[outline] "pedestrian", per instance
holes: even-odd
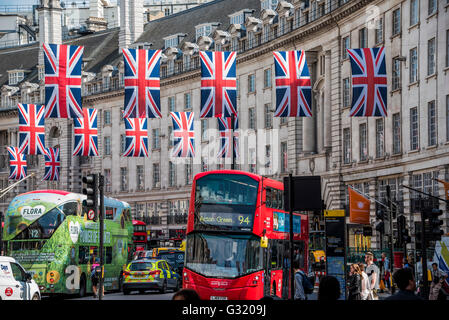
[[[324,276],[320,281],[318,293],[318,300],[327,301],[334,301],[339,299],[341,294],[339,281],[333,276]]]
[[[348,279],[348,300],[361,300],[361,274],[360,267],[356,264],[352,264],[350,267],[350,271]]]
[[[436,262],[432,263],[431,277],[432,281],[430,287],[429,300],[438,300],[438,296],[441,288],[445,279],[446,279],[447,275],[439,270],[438,265]]]
[[[93,260],[96,262],[92,265],[91,269],[91,273],[92,289],[94,295],[94,299],[98,297],[98,284],[100,280],[101,273],[100,260],[101,259],[97,258]],[[104,295],[104,288],[103,286],[102,294]]]
[[[298,260],[294,260],[293,265],[295,280],[295,288],[294,299],[297,300],[307,300],[307,298],[305,290],[306,285],[305,284],[308,279],[306,279],[306,275],[305,274],[300,268],[300,263]]]
[[[195,290],[191,289],[181,289],[173,295],[172,300],[176,300],[195,301],[199,301],[201,300],[198,294]]]
[[[385,252],[382,253],[383,269],[383,278],[385,285],[385,287],[389,290],[391,290],[390,279],[391,274],[390,269],[390,262]]]
[[[397,293],[386,298],[385,300],[424,300],[419,296],[415,295],[414,290],[415,292],[416,286],[415,279],[412,270],[409,268],[401,268],[394,272],[393,279],[399,290]]]
[[[373,263],[374,257],[373,253],[369,252],[368,251],[365,255],[365,261],[367,265],[366,270],[367,271],[365,271],[369,278],[370,282],[370,288],[373,298],[373,300],[378,300],[378,296],[379,284],[380,273],[379,268]]]
[[[365,268],[363,263],[359,263],[359,267],[361,276],[361,300],[373,300],[372,294],[370,288],[370,284],[368,275],[365,272]]]

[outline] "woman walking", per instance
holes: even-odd
[[[373,300],[373,299],[370,288],[370,283],[368,275],[365,272],[365,268],[363,264],[364,263],[359,263],[359,267],[361,279],[361,300]]]
[[[350,271],[348,281],[348,300],[361,300],[361,280],[362,278],[360,269],[358,265],[353,263],[350,267]]]

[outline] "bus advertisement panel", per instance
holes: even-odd
[[[202,299],[238,300],[259,299],[267,295],[275,295],[282,298],[288,298],[289,292],[290,245],[289,236],[289,215],[283,208],[283,183],[250,173],[234,170],[218,170],[197,174],[193,181],[187,228],[186,251],[183,273],[183,287],[195,289]],[[307,272],[308,250],[308,216],[304,214],[294,214],[294,256],[299,262],[302,269]]]
[[[5,216],[5,225],[3,237],[7,244],[7,254],[13,257],[32,273],[34,279],[38,284],[43,295],[56,293],[77,294],[82,296],[91,291],[91,285],[90,274],[92,265],[99,262],[99,221],[95,222],[87,219],[87,213],[82,204],[85,195],[56,190],[43,190],[29,192],[16,196],[10,204]],[[105,290],[120,289],[123,268],[129,259],[129,249],[132,245],[132,235],[133,229],[130,214],[130,208],[127,203],[114,199],[105,197],[105,209],[113,213],[104,217],[104,236]]]

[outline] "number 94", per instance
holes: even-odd
[[[246,223],[248,226],[249,222],[249,217],[246,217],[246,218],[242,216],[240,216],[238,217],[240,224]]]

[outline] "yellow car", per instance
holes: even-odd
[[[177,273],[173,271],[171,266],[167,262],[166,260],[156,259],[141,259],[139,260],[135,260],[128,264],[123,273],[123,294],[128,295],[132,290],[137,290],[142,294],[147,290],[158,289],[161,293],[165,293],[168,289],[172,289],[176,292],[181,286],[181,277]]]

